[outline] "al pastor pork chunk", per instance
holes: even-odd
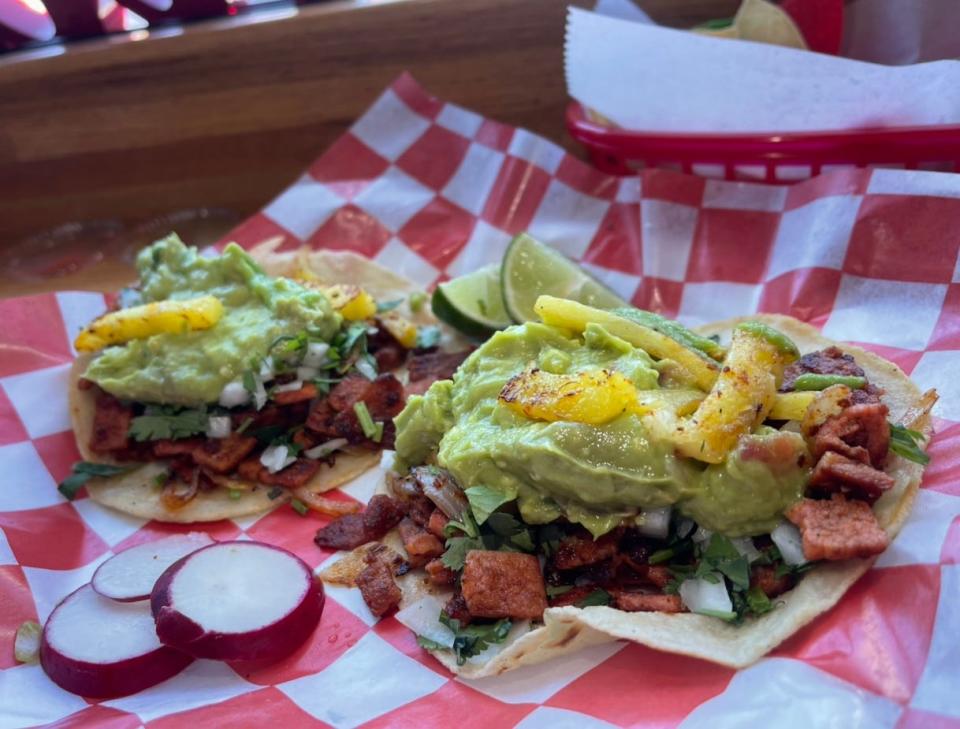
[[[367,565],[359,574],[356,579],[357,585],[366,604],[375,615],[382,616],[394,609],[399,603],[402,597],[401,592],[394,579],[392,569],[382,559],[371,559]]]
[[[495,618],[522,618],[539,619],[547,606],[544,582],[537,556],[513,552],[501,552],[474,550],[467,553],[461,584],[464,597],[471,615],[478,617]]]
[[[799,527],[802,536],[804,557],[809,561],[826,560],[840,560],[871,557],[884,551],[889,543],[889,538],[879,524],[871,507],[863,501],[849,500],[836,493],[830,500],[804,499],[791,507],[786,513],[786,517]]]

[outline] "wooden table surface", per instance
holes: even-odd
[[[172,212],[213,209],[212,217],[186,225],[200,237],[214,238],[282,190],[356,118],[395,76],[407,69],[434,94],[512,125],[523,126],[574,149],[562,126],[567,99],[562,70],[562,46],[567,0],[350,0],[195,24],[174,33],[135,32],[133,39],[102,39],[76,43],[45,58],[15,53],[0,57],[0,270],[0,296],[67,288],[113,289],[130,277],[129,250],[164,232]],[[733,13],[738,0],[641,0],[640,4],[660,23],[682,27]],[[8,264],[19,256],[28,268],[45,240],[54,249],[41,256],[51,275],[42,278],[10,275]],[[79,262],[100,259],[98,264],[64,276],[64,257],[75,253]],[[101,221],[75,235],[63,225]]]

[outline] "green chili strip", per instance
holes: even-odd
[[[291,507],[301,516],[305,516],[308,512],[308,508],[303,502],[298,499],[293,498],[290,503]]]
[[[805,373],[798,376],[794,383],[794,389],[800,391],[818,391],[823,390],[834,385],[843,385],[853,389],[863,389],[867,383],[864,377],[856,376],[830,375],[809,373]]]

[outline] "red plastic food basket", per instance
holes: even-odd
[[[780,133],[672,133],[631,131],[602,125],[590,120],[579,103],[573,101],[567,108],[566,123],[571,136],[586,147],[594,166],[611,174],[628,175],[646,167],[669,168],[706,177],[783,184],[793,183],[834,168],[871,166],[960,172],[960,125],[862,129],[837,131]]]

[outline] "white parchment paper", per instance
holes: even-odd
[[[948,60],[905,66],[890,67],[764,44],[707,37],[571,8],[568,19],[565,55],[566,80],[571,97],[625,128],[659,131],[717,132],[802,131],[894,126],[960,124],[960,62]]]

